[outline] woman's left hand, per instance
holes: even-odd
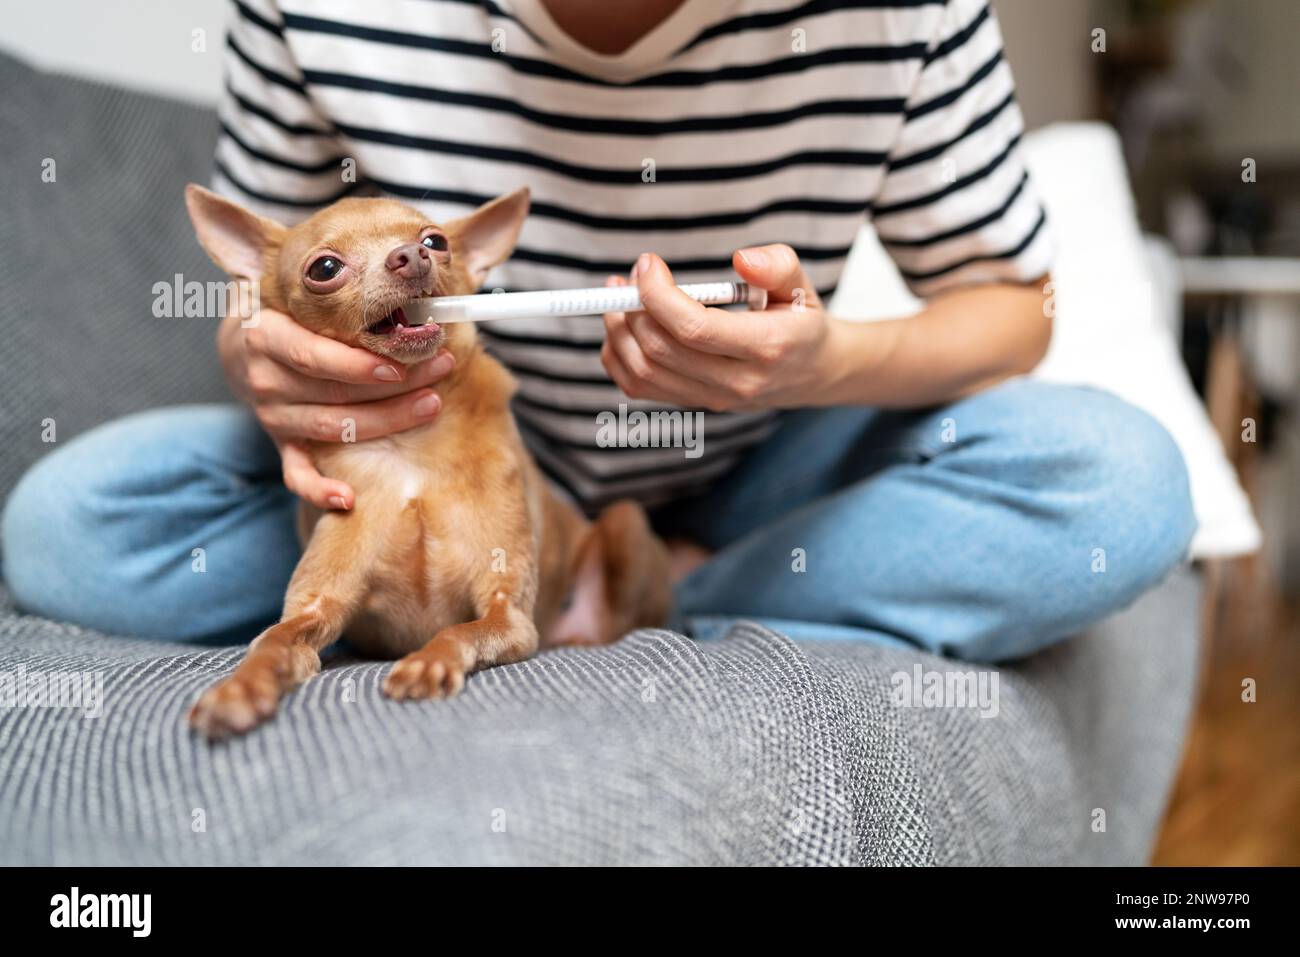
[[[827,315],[794,250],[785,244],[740,249],[733,256],[733,266],[744,280],[769,292],[766,311],[730,311],[701,305],[677,290],[671,273],[661,257],[646,252],[638,260],[631,277],[638,286],[644,311],[605,314],[606,340],[601,353],[602,363],[617,385],[630,397],[716,411],[816,405],[816,394],[829,376],[835,323]],[[611,275],[606,285],[627,285],[629,280]]]

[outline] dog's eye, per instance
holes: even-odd
[[[330,256],[323,256],[314,261],[310,266],[307,273],[308,277],[317,282],[325,282],[337,276],[343,265],[338,259]]]
[[[446,236],[439,234],[432,234],[425,237],[421,242],[426,248],[436,251],[446,251],[448,247],[448,241]]]

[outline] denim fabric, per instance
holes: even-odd
[[[774,434],[704,496],[660,510],[654,517],[661,530],[689,535],[719,552],[678,588],[678,628],[706,638],[744,617],[802,639],[855,639],[916,645],[945,655],[985,661],[1019,657],[1080,630],[1132,602],[1180,562],[1195,528],[1184,462],[1165,430],[1145,413],[1104,392],[1017,380],[939,409],[908,413],[844,407],[786,413]],[[130,416],[86,433],[39,461],[16,486],[3,515],[4,574],[21,609],[104,631],[173,640],[247,640],[276,616],[299,550],[293,530],[294,498],[281,486],[276,452],[248,412],[237,406],[182,406]]]

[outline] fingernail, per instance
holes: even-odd
[[[454,357],[449,353],[444,352],[435,357],[431,366],[431,374],[438,376],[443,376],[450,372],[454,366]]]
[[[441,402],[439,396],[435,393],[431,393],[419,399],[415,404],[413,408],[414,413],[419,417],[430,417],[436,414],[440,408]]]
[[[345,510],[347,509],[347,504],[345,499],[341,496],[329,496],[328,503],[331,508]]]
[[[768,257],[762,252],[756,249],[746,249],[740,251],[739,255],[746,265],[754,269],[760,269],[765,267],[768,263]]]
[[[379,380],[389,382],[399,381],[401,378],[399,371],[394,367],[390,365],[382,365],[375,368],[373,372],[374,377]]]
[[[650,254],[644,253],[639,256],[636,262],[631,273],[631,278],[636,279],[644,272],[649,269],[650,263]]]

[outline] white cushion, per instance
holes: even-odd
[[[1027,164],[1047,211],[1057,251],[1052,271],[1056,312],[1053,339],[1047,355],[1031,376],[1047,381],[1091,385],[1109,390],[1150,413],[1166,427],[1181,450],[1189,470],[1193,503],[1199,525],[1191,547],[1193,557],[1224,557],[1249,553],[1259,548],[1261,535],[1252,510],[1180,359],[1171,330],[1177,327],[1177,271],[1157,246],[1149,249],[1139,229],[1118,138],[1110,127],[1096,123],[1057,124],[1026,135],[1023,145]],[[915,313],[921,304],[908,291],[870,226],[864,227],[856,242],[830,309],[845,318],[884,319]]]

